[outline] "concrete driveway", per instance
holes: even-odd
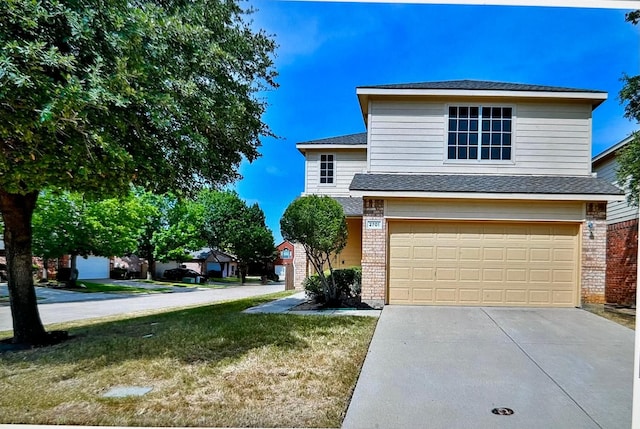
[[[600,428],[630,428],[631,420],[634,331],[580,309],[536,309],[386,306],[381,316],[343,425],[345,429],[360,428],[516,428],[520,429],[561,428],[573,429]],[[505,407],[514,410],[513,415],[495,415],[491,409]]]

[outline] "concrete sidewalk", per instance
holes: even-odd
[[[329,309],[307,310],[292,310],[298,305],[304,303],[307,299],[304,291],[284,298],[263,304],[259,306],[250,308],[242,311],[249,314],[268,313],[275,313],[280,314],[284,313],[296,315],[314,315],[337,316],[356,316],[379,317],[382,310],[368,309]]]
[[[65,292],[68,294],[74,294],[86,296],[92,296],[103,299],[86,300],[74,302],[61,302],[46,304],[39,304],[39,310],[42,321],[45,325],[53,323],[57,323],[152,310],[212,303],[222,301],[264,295],[285,290],[283,283],[273,285],[232,286],[219,289],[193,289],[188,293],[167,293],[127,295],[105,294],[109,297],[96,297],[97,294],[91,294],[75,292]],[[0,311],[0,331],[11,330],[13,325],[9,306],[1,306]],[[49,290],[53,292],[64,292],[64,291]]]
[[[502,428],[606,429],[629,428],[631,423],[634,335],[632,330],[580,309],[537,309],[386,306],[382,313],[343,425],[345,429],[364,428],[431,428],[435,429]],[[491,409],[505,407],[514,410],[513,415],[495,415]]]

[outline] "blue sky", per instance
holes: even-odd
[[[265,138],[261,149],[262,157],[251,164],[244,162],[239,170],[244,178],[234,185],[241,197],[250,203],[257,202],[264,211],[277,243],[281,241],[279,220],[289,203],[304,191],[304,157],[295,148],[296,142],[366,131],[355,94],[356,86],[380,84],[461,79],[474,79],[563,86],[608,91],[609,99],[593,112],[593,155],[624,139],[636,125],[623,117],[623,109],[618,98],[623,73],[634,75],[640,73],[640,29],[624,21],[625,10],[544,7],[308,2],[254,0],[249,3],[259,10],[252,17],[255,26],[273,35],[279,46],[276,59],[279,88],[264,94],[269,105],[264,119],[279,139]]]

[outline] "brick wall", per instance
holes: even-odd
[[[582,228],[581,294],[582,303],[605,303],[605,276],[607,263],[606,254],[607,233],[606,216],[606,203],[597,202],[586,204],[586,218]]]
[[[308,263],[305,250],[301,243],[294,243],[294,256],[293,260],[294,274],[294,285],[295,289],[300,290],[304,289],[302,285],[308,274]]]
[[[638,233],[638,219],[608,225],[607,231],[607,253],[606,286],[605,292],[606,302],[620,305],[629,306],[635,305],[636,299],[637,271]]]
[[[385,304],[386,298],[387,267],[386,265],[387,259],[386,250],[387,226],[384,216],[384,201],[376,199],[364,199],[364,207],[362,233],[362,301],[374,307],[381,307]],[[367,221],[381,221],[382,229],[375,229],[367,228]]]

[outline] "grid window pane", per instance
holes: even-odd
[[[334,155],[322,154],[320,157],[320,184],[334,184]]]
[[[449,159],[510,160],[511,156],[512,108],[505,107],[450,106],[449,111],[447,153]],[[479,142],[482,150],[477,149]]]

